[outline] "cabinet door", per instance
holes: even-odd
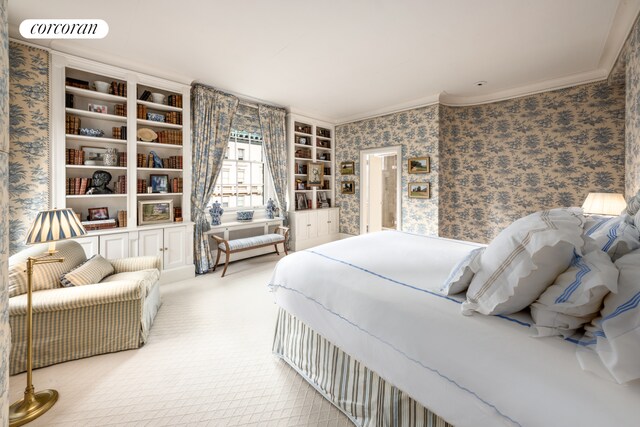
[[[128,237],[127,233],[117,233],[115,234],[103,235],[99,236],[99,252],[105,259],[112,259],[125,258],[129,256],[128,246]]]
[[[138,252],[139,256],[157,256],[162,255],[164,246],[163,229],[154,229],[152,230],[146,230],[138,232]]]
[[[183,266],[186,264],[186,227],[172,227],[164,230],[164,245],[163,249],[164,253],[164,269],[170,269]]]
[[[294,234],[296,240],[305,240],[309,238],[309,229],[308,224],[309,222],[308,213],[302,213],[296,212],[294,220]]]
[[[307,225],[308,233],[308,238],[314,238],[318,236],[318,211],[312,211],[307,213],[308,217]]]
[[[339,209],[330,209],[329,212],[329,234],[338,234],[339,232]]]
[[[99,237],[97,236],[92,236],[88,237],[82,237],[73,239],[80,244],[85,252],[87,259],[99,253],[99,249],[98,245]]]
[[[321,237],[329,235],[329,209],[318,210],[316,214],[317,216],[317,236]]]

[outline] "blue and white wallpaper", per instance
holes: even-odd
[[[638,18],[631,32],[625,49],[622,54],[625,56],[621,61],[626,67],[626,154],[626,196],[628,198],[636,194],[640,189],[640,18]]]
[[[23,248],[25,235],[38,211],[49,208],[49,181],[50,177],[49,160],[50,146],[49,123],[49,71],[50,57],[47,51],[17,43],[11,42],[9,46],[10,86],[10,146],[9,169],[10,254],[14,254]]]

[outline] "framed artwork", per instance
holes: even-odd
[[[341,181],[340,186],[341,184],[341,194],[355,194],[355,182],[353,181]]]
[[[101,207],[99,208],[89,208],[88,211],[88,220],[91,221],[104,220],[109,219],[109,216],[108,207]]]
[[[308,208],[308,206],[307,197],[305,193],[297,193],[296,196],[296,210],[304,210]]]
[[[308,163],[307,186],[316,186],[318,187],[323,185],[324,168],[324,164],[318,163]]]
[[[408,159],[408,174],[425,174],[430,172],[430,157],[415,157]]]
[[[341,162],[341,174],[344,175],[352,175],[354,174],[355,166],[353,161],[344,161],[346,162]]]
[[[152,189],[152,193],[168,193],[168,183],[169,179],[167,174],[150,174],[150,182]]]
[[[80,146],[81,150],[84,151],[85,157],[85,165],[104,165],[104,155],[107,149],[100,147]]]
[[[106,105],[93,104],[89,103],[88,106],[88,111],[92,112],[103,113],[101,114],[106,114],[108,113],[108,109]]]
[[[138,202],[138,209],[139,225],[143,225],[152,224],[173,222],[174,209],[173,208],[173,200],[153,200],[149,201],[142,201]]]
[[[411,198],[430,199],[430,182],[409,182],[408,187],[409,197]]]

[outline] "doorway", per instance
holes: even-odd
[[[360,201],[360,234],[381,231],[387,229],[401,229],[401,172],[402,146],[394,146],[375,149],[363,150],[360,153],[361,196]]]

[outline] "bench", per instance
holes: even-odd
[[[211,234],[211,236],[218,244],[218,248],[216,260],[213,270],[214,272],[219,263],[222,250],[226,256],[224,269],[222,273],[221,277],[225,276],[230,259],[231,254],[253,249],[274,245],[276,254],[280,255],[277,245],[282,242],[285,255],[288,255],[286,243],[289,233],[289,227],[279,226],[275,229],[275,233],[245,238],[230,240],[226,240],[221,237]]]

